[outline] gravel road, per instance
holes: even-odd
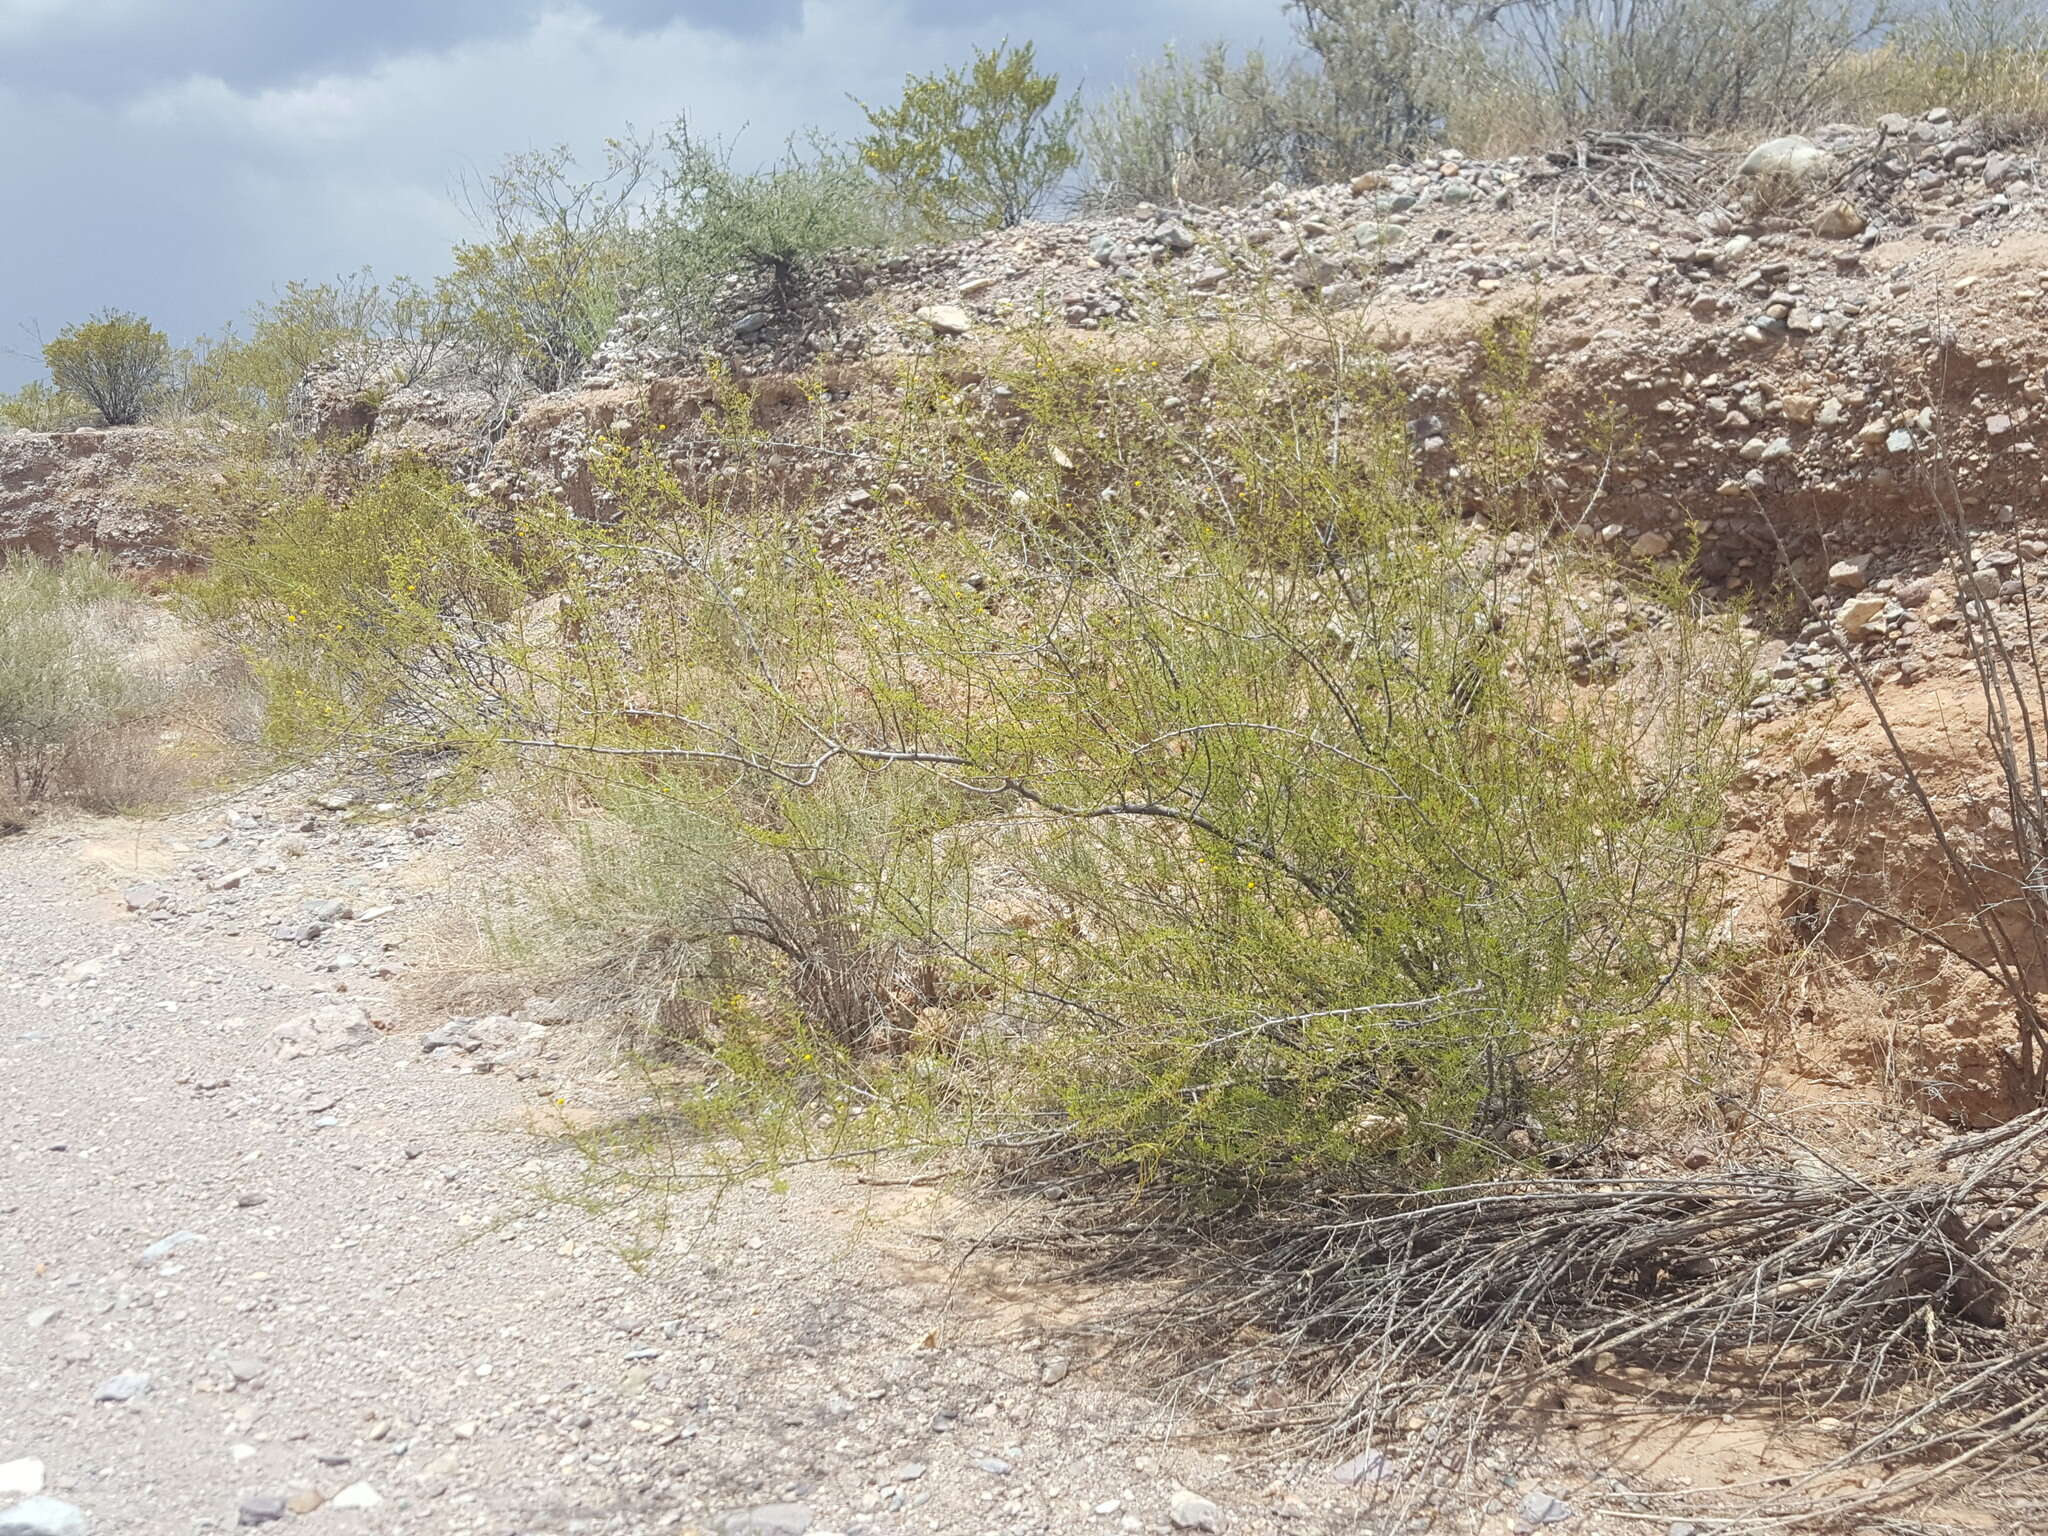
[[[634,1233],[534,1190],[573,1171],[574,1152],[528,1129],[535,1102],[625,1103],[601,1056],[553,1030],[521,1071],[479,1072],[475,1058],[420,1048],[440,1018],[409,1018],[378,989],[428,883],[405,873],[431,860],[435,828],[335,815],[308,786],[286,786],[165,822],[35,830],[0,844],[0,1509],[29,1494],[57,1532],[74,1506],[92,1536],[148,1536],[305,1522],[310,1531],[462,1533],[815,1532],[1375,1531],[1360,1494],[1314,1468],[1288,1493],[1225,1440],[1173,1433],[1158,1403],[1115,1390],[1059,1342],[1064,1297],[934,1241],[925,1191],[865,1188],[844,1170],[798,1179],[789,1190],[748,1187],[658,1233],[634,1267],[621,1257]],[[352,1049],[280,1060],[273,1031],[313,1006],[360,1003],[380,1022],[374,1037]],[[306,943],[275,935],[336,898],[353,910]],[[1508,1529],[1519,1490],[1485,1512],[1436,1527]]]

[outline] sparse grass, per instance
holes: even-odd
[[[91,559],[75,556],[56,564],[21,558],[0,564],[0,802],[22,807],[61,802],[103,812],[161,806],[219,767],[219,738],[234,727],[236,689],[229,674],[193,653],[136,588]]]

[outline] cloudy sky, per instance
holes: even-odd
[[[890,100],[906,72],[934,69],[1003,37],[1037,42],[1041,61],[1093,92],[1113,85],[1165,42],[1284,40],[1281,0],[373,0],[0,0],[0,210],[0,389],[41,375],[33,337],[106,305],[143,311],[181,341],[222,324],[289,278],[322,279],[363,267],[430,278],[465,228],[449,197],[459,178],[521,148],[567,142],[596,161],[605,137],[628,124],[651,128],[686,112],[695,127],[765,156],[800,126],[848,131],[858,119],[847,94]]]

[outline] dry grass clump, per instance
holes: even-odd
[[[229,742],[250,724],[239,664],[205,651],[131,584],[87,556],[51,563],[23,557],[0,565],[0,803],[16,809],[59,802],[99,811],[132,810],[165,805],[195,783],[221,770]]]

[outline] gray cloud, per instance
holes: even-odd
[[[572,8],[554,0],[363,0],[335,9],[277,0],[0,0],[0,143],[29,148],[0,164],[0,206],[10,210],[14,237],[0,242],[0,387],[10,388],[41,371],[23,327],[55,328],[106,304],[144,311],[181,341],[225,322],[290,278],[326,278],[368,264],[380,272],[433,276],[464,229],[448,195],[460,177],[522,147],[564,142],[592,152],[628,122],[646,129],[686,112],[695,126],[765,156],[807,124],[843,133],[858,123],[847,93],[886,100],[905,73],[938,67],[1000,37],[1036,40],[1042,60],[1070,80],[1105,86],[1167,41],[1283,34],[1278,0],[594,0]]]

